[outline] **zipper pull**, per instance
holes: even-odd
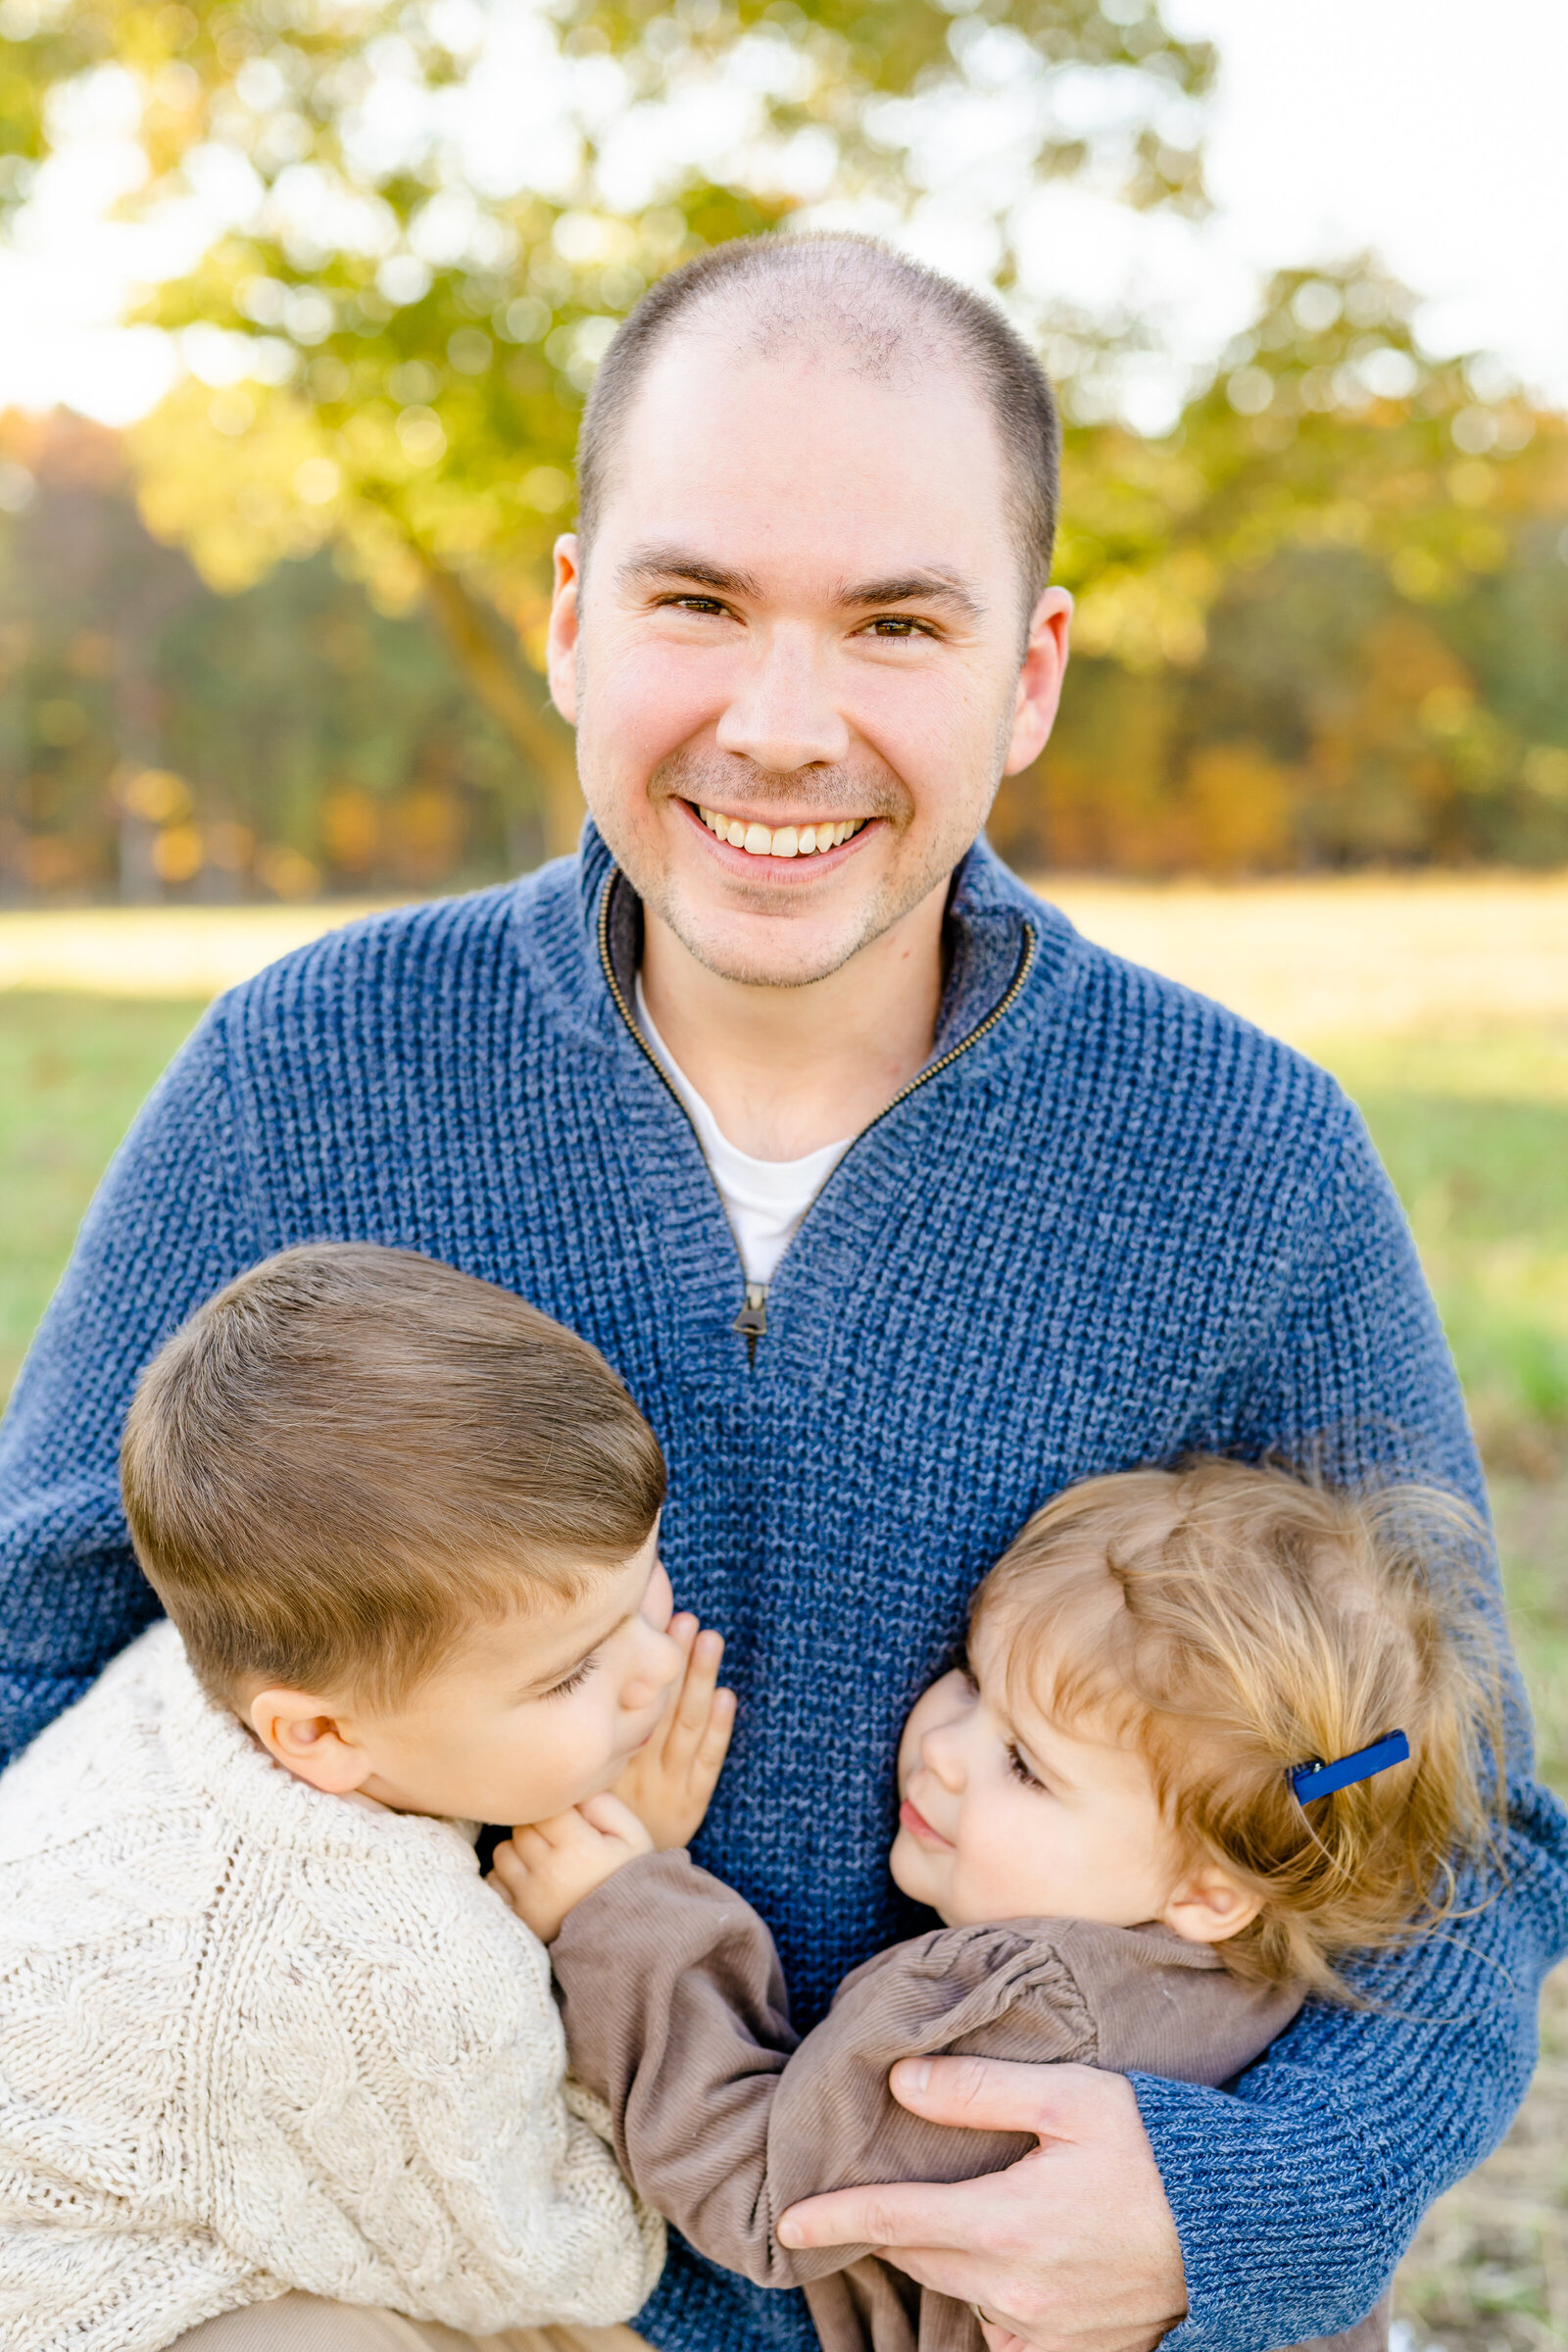
[[[750,1361],[755,1362],[758,1341],[766,1334],[766,1284],[748,1282],[745,1289],[745,1302],[737,1314],[732,1326],[734,1332],[746,1338]]]

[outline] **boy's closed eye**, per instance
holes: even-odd
[[[565,1696],[583,1686],[600,1663],[599,1651],[594,1651],[584,1658],[564,1677],[544,1692],[537,1694],[546,1700]]]

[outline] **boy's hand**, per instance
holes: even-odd
[[[546,1945],[555,1939],[568,1912],[632,1858],[654,1850],[652,1838],[640,1820],[613,1794],[607,1791],[549,1821],[517,1828],[496,1849],[488,1882]]]
[[[685,1846],[703,1822],[729,1745],[735,1715],[735,1693],[715,1687],[725,1644],[712,1629],[700,1630],[697,1617],[684,1612],[670,1620],[667,1630],[686,1655],[685,1675],[671,1689],[662,1716],[645,1746],[630,1760],[612,1790],[646,1827],[657,1851]]]

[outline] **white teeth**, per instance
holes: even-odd
[[[803,827],[788,824],[773,831],[759,821],[745,822],[699,804],[698,812],[704,825],[719,839],[756,857],[793,858],[825,852],[857,834],[868,819],[822,821]]]

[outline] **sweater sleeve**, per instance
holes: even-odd
[[[1372,2006],[1357,2011],[1313,2003],[1240,2082],[1236,2097],[1140,2075],[1133,2082],[1184,2249],[1191,2316],[1166,2341],[1168,2352],[1250,2352],[1346,2329],[1378,2301],[1428,2204],[1487,2155],[1504,2133],[1534,2069],[1539,1984],[1568,1943],[1568,1821],[1556,1800],[1532,1782],[1523,1698],[1516,1707],[1509,1831],[1500,1871],[1472,1881],[1456,1927],[1362,1970]],[[1326,1188],[1316,1261],[1303,1268],[1240,1397],[1235,1439],[1244,1451],[1279,1447],[1348,1481],[1374,1471],[1442,1484],[1478,1502],[1485,1493],[1455,1373],[1398,1204],[1357,1114],[1347,1105],[1340,1152]]]
[[[0,1429],[0,1763],[84,1691],[103,1666],[159,1613],[134,1560],[120,1504],[117,1445],[135,1377],[167,1335],[254,1255],[231,1173],[232,1128],[221,1007],[215,1007],[166,1072],[122,1145],[83,1222],[74,1252],[40,1327]]]
[[[850,2246],[792,2253],[776,2243],[776,2219],[797,2199],[837,2186],[897,2180],[961,2180],[1005,2168],[1034,2145],[1028,2134],[961,2131],[925,2122],[896,2103],[887,2081],[898,2058],[948,2048],[1054,2061],[1093,2058],[1096,2025],[1082,1988],[1051,1936],[1005,1926],[937,1931],[880,1955],[845,1982],[827,2018],[802,2041],[791,2029],[776,1951],[764,1923],[738,1895],[676,1852],[631,1863],[572,1912],[552,1951],[574,2073],[609,2104],[618,2155],[639,2189],[704,2255],[768,2288],[808,2284],[858,2261],[869,2249]]]
[[[286,1851],[272,1877],[268,1932],[235,1946],[226,2024],[206,2043],[207,2075],[195,2105],[218,2177],[200,2216],[234,2252],[290,2287],[333,2300],[380,2306],[484,2337],[505,2329],[555,2325],[602,2327],[631,2320],[656,2285],[664,2256],[663,2223],[636,2199],[582,2097],[566,2085],[564,2042],[545,1951],[478,1879],[402,1865],[380,1884],[357,1864]]]

